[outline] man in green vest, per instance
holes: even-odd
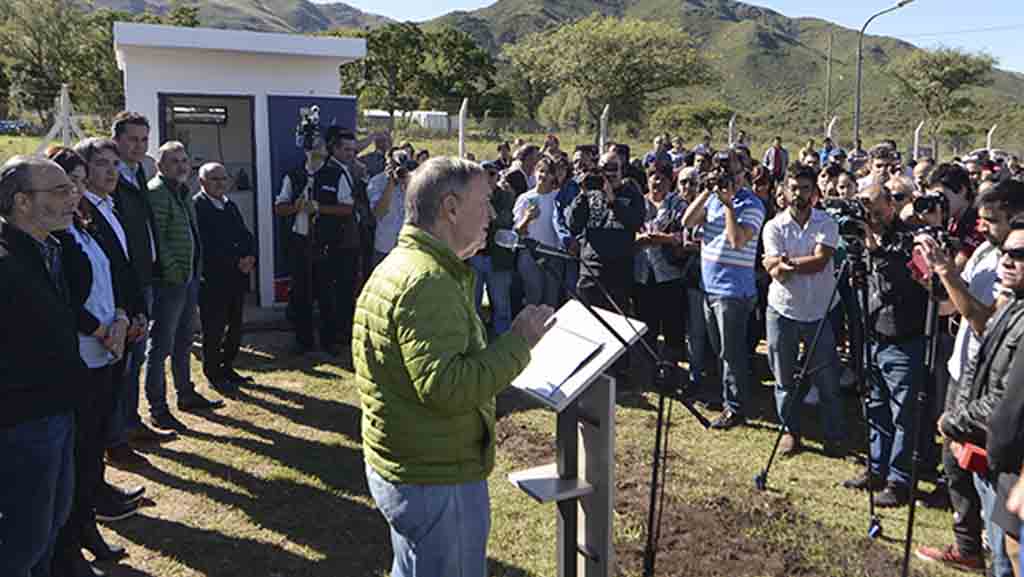
[[[553,309],[528,305],[512,323],[511,330],[487,345],[486,331],[474,307],[475,274],[464,261],[485,246],[488,225],[493,215],[486,171],[476,163],[438,156],[416,169],[407,187],[405,223],[396,246],[375,269],[359,298],[354,322],[352,352],[363,409],[362,431],[368,483],[376,504],[389,523],[394,554],[391,577],[485,575],[486,547],[490,524],[490,505],[486,480],[495,465],[495,395],[510,384],[529,362],[530,350],[546,331]]]

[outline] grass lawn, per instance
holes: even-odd
[[[219,411],[182,417],[192,430],[173,442],[146,451],[152,466],[135,472],[108,469],[108,478],[122,485],[142,483],[147,486],[147,504],[138,516],[101,527],[108,539],[128,547],[130,558],[104,567],[112,576],[345,576],[386,575],[391,561],[387,529],[366,491],[360,447],[359,404],[351,373],[334,360],[297,359],[286,353],[291,335],[278,332],[247,333],[239,368],[258,379]],[[810,440],[811,450],[789,460],[779,461],[772,471],[767,492],[757,493],[751,481],[766,460],[773,437],[769,387],[756,391],[757,416],[750,427],[723,434],[704,431],[678,404],[674,407],[670,437],[669,472],[658,575],[785,576],[897,576],[907,509],[882,512],[885,538],[873,542],[867,539],[866,494],[844,490],[835,485],[859,470],[854,460],[828,460],[817,452],[821,445]],[[498,464],[490,484],[493,510],[489,554],[493,576],[550,576],[555,574],[555,507],[536,504],[504,479],[509,472],[553,460],[553,414],[533,407],[513,391],[499,397]],[[616,550],[621,575],[641,574],[650,453],[655,419],[655,395],[646,394],[618,407]],[[915,541],[936,544],[950,540],[950,512],[919,509]],[[198,363],[193,363],[193,380],[203,382]],[[933,569],[920,575],[954,575]]]

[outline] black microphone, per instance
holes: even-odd
[[[511,250],[521,249],[528,250],[536,257],[545,256],[558,258],[575,261],[579,261],[579,257],[573,255],[561,249],[543,244],[533,239],[520,237],[515,231],[504,229],[496,231],[494,238],[495,244],[500,247]]]

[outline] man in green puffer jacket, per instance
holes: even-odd
[[[540,339],[554,310],[549,307],[528,307],[513,321],[511,330],[488,347],[484,327],[473,304],[474,272],[464,261],[483,247],[492,213],[486,172],[476,163],[440,157],[428,161],[415,171],[406,191],[406,219],[396,247],[374,271],[358,300],[353,332],[352,352],[363,409],[362,432],[369,487],[377,506],[390,524],[394,555],[391,577],[485,575],[490,509],[486,480],[494,465],[495,398],[529,363],[530,349]]]

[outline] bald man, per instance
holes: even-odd
[[[0,499],[0,575],[15,577],[49,575],[57,533],[69,516],[72,499],[74,411],[78,402],[78,388],[88,380],[88,371],[80,356],[75,312],[64,272],[70,263],[64,255],[74,247],[64,247],[50,233],[69,228],[79,195],[64,171],[56,164],[43,158],[14,157],[0,168],[0,214],[6,222],[0,237],[0,315],[8,329],[0,332],[0,450],[0,478],[4,479]]]
[[[252,382],[252,378],[241,375],[235,371],[233,364],[239,349],[244,297],[249,285],[249,276],[256,266],[255,243],[252,235],[246,226],[238,208],[226,195],[230,181],[224,166],[218,163],[207,163],[199,169],[200,192],[193,198],[203,252],[202,280],[200,285],[199,302],[203,335],[203,371],[213,389],[225,394],[232,393],[238,385]]]

